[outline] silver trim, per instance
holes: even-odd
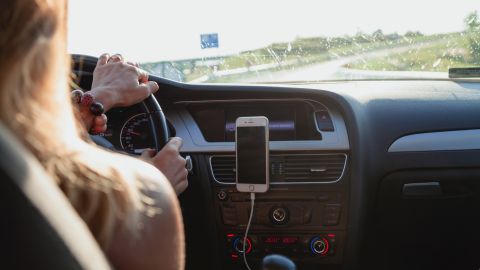
[[[327,110],[329,109],[321,102],[315,100],[302,98],[286,98],[284,99],[278,98],[276,99],[240,99],[224,100],[220,99],[216,100],[204,100],[182,101],[176,102],[173,104],[192,104],[213,103],[226,103],[249,102],[274,101],[300,101],[305,102],[305,101],[319,104],[325,108]],[[312,104],[309,104],[314,110],[315,108]]]
[[[321,153],[317,154],[271,154],[271,156],[283,156],[287,155],[296,156],[324,156],[339,155],[343,155],[345,156],[345,160],[341,175],[340,174],[339,178],[333,181],[321,182],[274,182],[270,181],[270,185],[294,185],[317,184],[330,184],[339,182],[343,177],[345,172],[348,161],[348,155],[345,153]],[[230,183],[218,181],[215,177],[212,166],[212,158],[215,157],[235,157],[234,153],[229,155],[210,155],[209,158],[209,167],[211,175],[215,182],[222,185],[234,185],[237,183]]]
[[[473,129],[471,130],[464,130],[450,131],[434,132],[413,134],[402,137],[393,142],[389,147],[388,152],[407,152],[430,151],[444,151],[467,150],[480,150],[480,129]]]
[[[327,168],[325,167],[317,167],[315,168],[311,168],[310,171],[311,173],[315,173],[326,172],[327,170]]]

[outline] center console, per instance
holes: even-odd
[[[176,129],[176,134],[184,139],[182,151],[186,153],[197,154],[204,159],[201,163],[208,166],[208,172],[204,175],[208,180],[215,225],[212,229],[216,235],[215,246],[221,262],[220,269],[245,269],[242,256],[243,238],[249,218],[251,202],[249,193],[238,193],[235,186],[236,173],[234,131],[234,120],[240,116],[267,116],[270,120],[270,188],[268,192],[256,194],[253,218],[246,245],[246,254],[251,266],[258,265],[265,256],[271,254],[283,254],[293,260],[299,269],[318,269],[319,264],[328,269],[336,269],[342,266],[347,238],[347,224],[350,175],[349,170],[349,161],[350,149],[344,119],[331,103],[302,99],[276,100],[230,100],[186,101],[177,103],[166,111],[168,118]]]
[[[346,184],[348,178],[347,163],[347,153],[327,153],[305,155],[288,153],[272,153],[271,161],[272,181],[270,189],[267,193],[257,193],[255,203],[252,224],[246,243],[246,255],[255,265],[264,257],[269,254],[283,254],[302,265],[302,270],[320,264],[341,265],[346,236],[348,188]],[[243,238],[248,221],[251,203],[249,193],[238,193],[226,172],[231,170],[234,176],[234,158],[229,156],[210,156],[210,163],[214,189],[217,228],[220,228],[218,237],[222,242],[222,251],[225,265],[225,269],[244,269],[242,256]]]

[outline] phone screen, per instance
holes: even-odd
[[[266,152],[266,127],[262,126],[254,126],[250,127],[237,127],[236,131],[237,133],[237,182],[241,184],[266,184],[266,159],[267,161]]]

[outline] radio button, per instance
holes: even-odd
[[[223,190],[221,190],[217,193],[217,197],[219,200],[223,200],[222,201],[227,199],[228,195],[226,191],[222,189]]]
[[[317,200],[320,201],[328,201],[329,199],[329,198],[328,194],[321,194],[317,196]]]
[[[327,204],[324,209],[324,225],[331,226],[338,225],[339,222],[341,209],[341,205],[339,204]]]
[[[303,224],[307,224],[311,222],[312,216],[312,209],[310,208],[306,208],[308,209],[304,209],[303,214]]]
[[[232,193],[234,194],[230,194],[230,198],[232,202],[240,202],[245,201],[245,198],[241,195],[243,194],[236,193]]]
[[[237,213],[237,211],[235,207],[222,207],[222,213],[223,223],[226,225],[234,226],[238,224]]]

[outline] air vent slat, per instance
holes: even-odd
[[[341,159],[337,157],[333,158],[320,158],[316,157],[310,158],[293,158],[287,157],[286,159],[290,161],[307,162],[312,162],[310,161],[315,160],[332,161],[341,160]]]
[[[339,169],[343,168],[343,164],[334,165],[330,165],[330,166],[326,164],[321,163],[321,165],[317,164],[313,164],[310,166],[284,166],[285,169],[298,170],[310,170],[311,168],[322,167],[328,168],[330,169],[341,168]]]
[[[300,180],[305,181],[303,180],[313,181],[318,180],[316,181],[320,180],[324,180],[326,179],[333,180],[337,178],[334,176],[330,177],[324,177],[320,179],[317,179],[309,177],[291,177],[287,179],[291,181],[294,180],[298,180],[296,181]]]
[[[217,181],[225,183],[234,183],[236,179],[235,166],[236,168],[235,161],[235,157],[231,156],[213,156],[210,160],[210,164],[213,175]]]
[[[320,162],[326,164],[343,164],[343,160],[337,161],[326,161],[318,159],[319,160],[311,160],[307,162],[308,161],[292,161],[287,159],[287,160],[284,161],[288,163],[286,164],[293,164],[291,165],[302,164],[318,164]]]
[[[318,154],[296,155],[271,155],[271,174],[270,179],[271,183],[313,183],[332,182],[340,179],[345,168],[346,158],[346,154]],[[235,156],[212,156],[210,160],[211,172],[217,181],[223,183],[235,183],[236,176],[235,167]]]
[[[314,178],[321,178],[329,176],[334,176],[338,177],[338,172],[336,171],[328,172],[323,172],[319,173],[315,172],[310,172],[310,171],[308,172],[285,172],[281,175],[284,177],[306,176]]]
[[[293,162],[312,162],[312,160],[332,161],[337,161],[342,159],[337,157],[333,158],[320,158],[316,157],[308,158],[303,158],[297,159],[299,158],[293,158],[287,157],[286,159]]]

